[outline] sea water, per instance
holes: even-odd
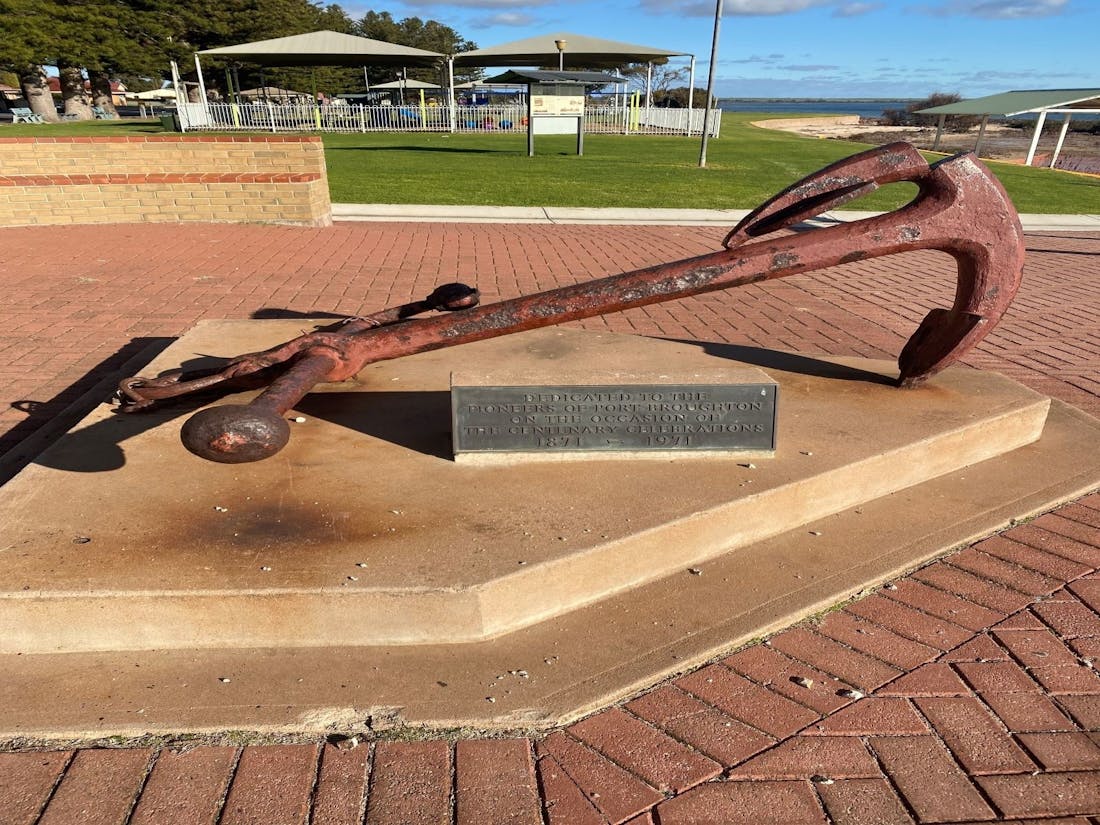
[[[877,118],[882,116],[884,111],[891,109],[903,110],[914,101],[906,100],[872,99],[787,99],[765,98],[722,98],[719,102],[720,110],[734,112],[755,112],[792,114],[857,115],[868,118]]]

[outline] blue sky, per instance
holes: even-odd
[[[717,94],[722,97],[852,97],[921,98],[935,91],[956,92],[968,98],[1019,88],[1100,87],[1100,0],[725,0],[717,67]],[[570,32],[697,54],[697,86],[705,87],[715,9],[714,0],[419,0],[394,0],[385,6],[397,19],[413,15],[445,22],[482,47],[558,31]],[[342,3],[353,17],[371,7]]]

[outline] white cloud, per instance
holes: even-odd
[[[815,8],[833,8],[834,16],[851,17],[875,11],[883,7],[883,3],[869,0],[725,0],[722,13],[727,16],[774,16],[796,13]],[[713,0],[640,0],[641,7],[652,13],[691,16],[713,17],[716,8]]]
[[[723,14],[730,16],[766,16],[779,15],[803,11],[810,8],[837,5],[836,0],[725,0]],[[641,0],[640,6],[651,12],[695,16],[713,17],[715,10],[715,4],[706,0]]]
[[[785,56],[777,53],[765,56],[757,55],[752,55],[748,58],[725,60],[720,61],[720,63],[739,64],[772,64]]]
[[[1069,0],[950,0],[939,5],[922,7],[926,12],[942,16],[968,16],[989,19],[1002,19],[1007,20],[1046,17],[1059,15],[1069,10]]]
[[[525,9],[533,7],[549,5],[555,0],[403,0],[403,5],[414,8],[448,6],[487,9]]]
[[[883,8],[885,4],[880,2],[849,2],[838,6],[833,12],[834,16],[841,17],[853,17],[877,11]]]
[[[1079,76],[1072,73],[1057,73],[1029,71],[981,70],[976,72],[966,73],[961,73],[956,77],[960,82],[973,84],[992,83],[1000,81],[1033,80],[1040,75],[1047,79],[1059,79],[1074,78]]]
[[[724,13],[736,15],[777,15],[801,11],[814,7],[829,5],[829,0],[728,0],[724,5]]]
[[[520,27],[533,25],[538,20],[534,16],[521,12],[501,12],[496,14],[474,20],[471,24],[476,28],[487,28],[501,26],[513,26]]]

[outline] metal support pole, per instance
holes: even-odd
[[[203,105],[204,109],[207,109],[207,122],[209,122],[209,118],[207,94],[198,53],[195,53],[194,57],[197,75],[198,86],[199,88],[200,101]]]
[[[532,158],[535,154],[534,141],[534,124],[531,88],[529,84],[527,87],[527,142],[528,156]]]
[[[318,90],[316,78],[316,70],[311,68],[311,83],[314,107],[313,111],[315,128],[319,131],[322,129],[322,125],[321,102],[318,94]]]
[[[937,121],[937,131],[933,142],[932,151],[937,151],[938,149],[945,123],[946,114],[940,114]]]
[[[690,55],[689,72],[689,79],[687,105],[688,113],[688,122],[687,135],[691,136],[692,132],[693,114],[693,105],[694,93],[696,60],[694,55]]]
[[[980,157],[980,153],[987,125],[989,119],[989,115],[984,115],[982,118],[979,129],[979,133],[977,139],[974,150],[974,154]]]
[[[1050,168],[1055,168],[1060,153],[1063,146],[1064,140],[1068,131],[1072,114],[1067,111],[1064,115],[1064,119],[1050,164]]]
[[[653,100],[653,64],[651,62],[646,64],[646,116],[649,117],[649,108],[652,104]]]
[[[448,102],[450,121],[450,130],[452,133],[456,131],[457,107],[455,92],[454,75],[454,60],[452,55],[447,60],[448,82]]]
[[[176,96],[177,114],[179,126],[181,132],[186,132],[189,124],[188,116],[189,110],[185,104],[188,103],[185,89],[181,83],[179,69],[177,62],[173,60],[170,63],[171,76],[173,88]]]
[[[226,84],[226,90],[227,102],[230,108],[232,123],[234,127],[239,128],[241,124],[239,106],[239,88],[234,85],[233,71],[231,67],[225,68]]]
[[[1039,112],[1039,115],[1032,140],[1025,161],[1025,166],[1031,166],[1035,155],[1046,117],[1046,111],[1044,110]]]
[[[703,169],[706,165],[707,147],[710,130],[711,114],[711,103],[713,99],[713,92],[716,72],[720,27],[724,0],[716,0],[716,8],[710,62],[708,73],[707,95],[705,103],[699,167]]]
[[[240,94],[241,90],[241,86],[239,76],[239,64],[233,64],[232,69],[232,74],[234,90],[234,96],[237,103],[240,104],[244,102],[241,98]]]

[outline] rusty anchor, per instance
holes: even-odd
[[[957,287],[952,307],[930,311],[899,354],[899,387],[914,387],[964,356],[997,324],[1019,288],[1024,259],[1023,233],[1015,210],[999,181],[969,152],[930,165],[911,144],[896,143],[863,152],[831,165],[789,187],[752,212],[727,235],[721,251],[479,307],[476,289],[460,284],[445,284],[425,299],[305,334],[272,349],[235,358],[225,368],[198,373],[173,372],[153,379],[137,377],[124,380],[119,389],[122,412],[146,409],[157,401],[216,387],[238,389],[267,386],[250,404],[214,406],[197,412],[184,425],[180,436],[188,450],[204,458],[223,463],[251,462],[275,455],[289,440],[290,429],[284,415],[318,383],[346,381],[371,363],[703,293],[793,275],[840,264],[920,249],[936,249],[950,254],[957,262]],[[915,198],[899,210],[843,224],[749,242],[818,215],[890,182],[913,181],[919,190]],[[412,315],[436,309],[447,313],[413,320]]]

